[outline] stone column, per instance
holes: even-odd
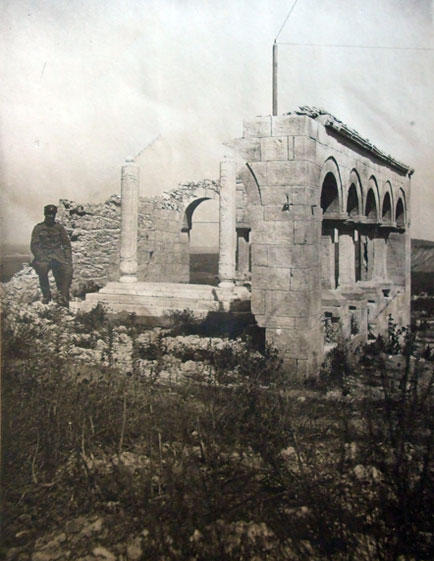
[[[127,158],[122,168],[121,183],[121,237],[120,260],[120,282],[127,283],[137,282],[137,246],[138,224],[139,184],[139,168],[135,163],[133,158]]]
[[[218,274],[220,282],[218,287],[225,288],[233,288],[235,276],[236,240],[236,166],[235,161],[226,158],[220,164],[220,209],[219,255]]]

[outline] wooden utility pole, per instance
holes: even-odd
[[[278,107],[277,97],[278,95],[277,73],[278,67],[278,63],[277,59],[278,53],[276,39],[273,44],[272,67],[272,115],[277,117]]]

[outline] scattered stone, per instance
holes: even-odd
[[[181,364],[181,369],[182,371],[187,372],[196,371],[197,369],[197,364],[193,361],[191,360],[189,360]]]
[[[65,533],[63,531],[62,533],[58,534],[55,539],[57,540],[57,542],[61,543],[65,542],[67,538]]]
[[[23,548],[21,547],[13,547],[8,550],[8,551],[5,558],[5,561],[14,561],[17,559],[18,559],[19,554],[23,551]]]
[[[138,537],[128,543],[127,548],[127,559],[130,561],[137,561],[141,558],[143,551],[141,539],[142,538]]]
[[[24,530],[17,532],[15,535],[15,537],[19,539],[27,537],[31,532],[31,530]]]
[[[296,451],[294,447],[290,446],[289,446],[285,449],[281,450],[280,454],[283,459],[288,459],[291,457],[296,455]]]
[[[102,532],[100,531],[102,530],[104,523],[103,518],[99,517],[91,524],[92,531],[96,533]]]
[[[92,552],[95,557],[99,557],[103,559],[105,561],[116,561],[116,559],[115,555],[105,548],[101,546],[100,546],[93,548]]]
[[[71,520],[66,523],[65,528],[66,533],[71,534],[79,533],[82,529],[85,523],[85,519],[82,517],[80,517],[75,519]]]
[[[32,554],[31,561],[51,561],[56,560],[61,556],[61,552],[56,553],[44,551],[37,551]]]

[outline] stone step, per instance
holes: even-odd
[[[143,282],[131,283],[110,282],[102,289],[97,293],[88,294],[86,298],[92,299],[96,298],[95,294],[125,295],[151,297],[156,297],[197,300],[220,301],[250,300],[250,292],[244,287],[235,287],[234,291],[209,285],[197,285],[181,283],[147,283]]]
[[[177,309],[155,306],[149,306],[141,305],[134,303],[100,302],[109,313],[117,314],[124,313],[130,313],[143,318],[153,318],[156,325],[162,325],[161,319],[166,317],[169,318],[172,311],[173,313]],[[70,308],[72,312],[88,312],[95,306],[95,302],[87,301],[82,301],[80,302],[70,302]],[[193,312],[194,317],[198,319],[204,319],[212,310],[195,309]]]
[[[175,311],[191,310],[196,318],[203,318],[212,313],[229,313],[243,314],[250,313],[250,294],[247,288],[236,286],[233,290],[206,285],[195,285],[176,283],[149,283],[143,282],[129,283],[111,282],[98,292],[87,294],[84,302],[71,302],[71,310],[89,311],[98,304],[102,304],[109,311],[115,313],[126,312],[149,318],[163,318]]]
[[[194,298],[198,297],[208,299],[217,299],[216,295],[224,290],[210,285],[197,285],[178,283],[147,283],[143,282],[131,283],[118,283],[110,282],[99,293],[120,294],[130,294],[146,296],[148,295],[189,297]]]
[[[124,314],[134,314],[139,317],[141,322],[145,325],[152,326],[168,327],[172,323],[170,318],[171,312],[180,311],[179,309],[162,307],[156,305],[152,306],[139,305],[136,303],[125,303],[107,302],[103,304],[109,314],[119,315]],[[224,318],[222,321],[232,321],[235,317],[240,321],[248,323],[252,321],[252,316],[250,311],[240,311],[230,312],[223,310],[216,311],[196,308],[192,310],[194,319],[203,320],[209,317],[216,316]],[[70,306],[71,311],[75,312],[89,312],[97,303],[85,300],[87,301],[71,301]]]
[[[170,296],[157,294],[150,295],[134,294],[108,293],[101,293],[92,293],[87,295],[86,301],[91,302],[95,302],[115,304],[129,304],[139,306],[145,306],[176,309],[192,309],[218,311],[227,306],[230,302],[207,299],[198,296],[189,298],[175,295]]]

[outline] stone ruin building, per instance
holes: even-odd
[[[269,342],[280,350],[285,361],[299,377],[316,371],[328,346],[335,344],[338,334],[355,343],[364,341],[386,330],[389,314],[401,325],[409,324],[410,300],[410,180],[413,170],[383,152],[331,115],[321,110],[303,108],[287,115],[258,117],[244,122],[243,136],[227,145],[233,155],[220,163],[220,180],[185,184],[159,197],[139,198],[139,168],[131,159],[122,168],[121,197],[114,196],[104,204],[80,206],[69,201],[60,201],[59,218],[69,230],[73,244],[76,281],[92,281],[105,286],[98,292],[87,294],[85,301],[71,303],[75,309],[88,309],[101,302],[114,312],[128,311],[157,321],[171,310],[191,309],[199,317],[214,314],[242,314],[250,311]],[[189,285],[189,235],[195,210],[204,200],[219,200],[219,286]]]

